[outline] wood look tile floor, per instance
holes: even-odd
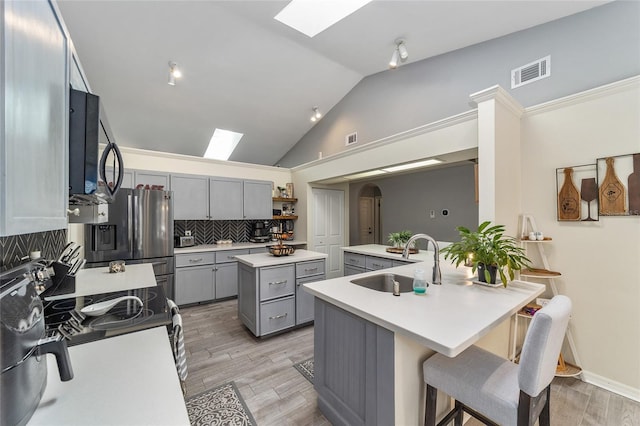
[[[187,380],[187,398],[191,396],[231,381],[235,382],[244,400],[259,426],[280,425],[330,425],[328,421],[317,408],[317,395],[312,385],[292,365],[313,356],[313,327],[309,326],[265,339],[256,339],[237,317],[237,300],[219,302],[182,308],[183,322],[189,374]],[[572,378],[556,378],[552,384],[551,407],[551,424],[559,426],[640,426],[640,403]],[[482,425],[472,418],[466,425],[471,426]]]

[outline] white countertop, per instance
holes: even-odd
[[[74,293],[48,297],[45,300],[56,300],[112,292],[155,286],[157,285],[154,274],[152,264],[135,264],[131,265],[125,264],[125,272],[113,273],[108,272],[109,268],[105,267],[81,269],[76,275],[76,287]]]
[[[433,259],[422,263],[405,265],[388,269],[305,284],[303,288],[315,296],[394,332],[402,334],[431,349],[450,357],[454,357],[502,322],[515,313],[533,299],[543,293],[545,286],[541,284],[519,281],[511,281],[507,288],[496,288],[473,284],[471,280],[471,268],[462,267],[456,268],[441,259],[442,285],[430,285],[426,295],[418,296],[410,292],[397,297],[389,293],[380,292],[349,283],[353,278],[388,273],[393,273],[412,277],[415,269],[419,267],[425,270],[430,281]]]
[[[185,254],[201,252],[233,250],[240,249],[247,249],[265,247],[276,244],[278,241],[270,241],[263,243],[255,243],[249,242],[243,243],[221,244],[220,245],[214,244],[197,245],[192,247],[178,248],[174,248],[174,254]],[[284,242],[288,245],[298,246],[299,245],[306,245],[307,241],[293,240],[287,240]]]
[[[66,383],[60,381],[54,355],[47,355],[48,374],[46,390],[37,409],[28,423],[29,426],[38,425],[117,425],[121,426],[158,425],[189,425],[189,420],[165,327],[157,327],[150,329],[75,346],[68,348],[75,377]]]
[[[403,259],[402,254],[394,253],[390,253],[385,250],[391,246],[372,244],[368,244],[366,245],[361,245],[345,247],[341,247],[342,252],[347,252],[366,255],[370,255],[389,259],[407,262],[422,262],[433,258],[434,252],[430,250],[425,250],[421,249],[417,254],[410,254],[408,259]]]
[[[279,265],[297,262],[325,259],[329,256],[324,253],[315,252],[301,249],[302,250],[296,250],[292,255],[276,257],[268,253],[262,253],[246,255],[241,255],[235,256],[238,261],[249,266],[254,268]]]

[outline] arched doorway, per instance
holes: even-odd
[[[359,244],[382,244],[381,231],[381,216],[380,218],[382,197],[380,188],[376,185],[372,184],[367,184],[361,188],[358,199],[358,218],[359,240]]]

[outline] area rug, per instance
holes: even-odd
[[[297,369],[306,379],[313,383],[314,373],[314,358],[310,358],[306,360],[299,363],[294,364],[293,367]]]
[[[208,390],[192,397],[187,400],[186,404],[191,426],[218,426],[227,425],[258,426],[241,396],[234,382],[230,382],[213,389]]]

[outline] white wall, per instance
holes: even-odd
[[[586,380],[640,400],[640,217],[600,217],[599,222],[560,222],[556,220],[556,168],[592,164],[599,158],[640,152],[640,77],[527,109],[522,119],[521,172],[522,176],[523,212],[533,215],[541,231],[553,238],[553,243],[546,246],[551,268],[563,274],[557,281],[560,293],[568,295],[573,301],[573,312],[571,326]],[[628,176],[618,176],[625,183]]]

